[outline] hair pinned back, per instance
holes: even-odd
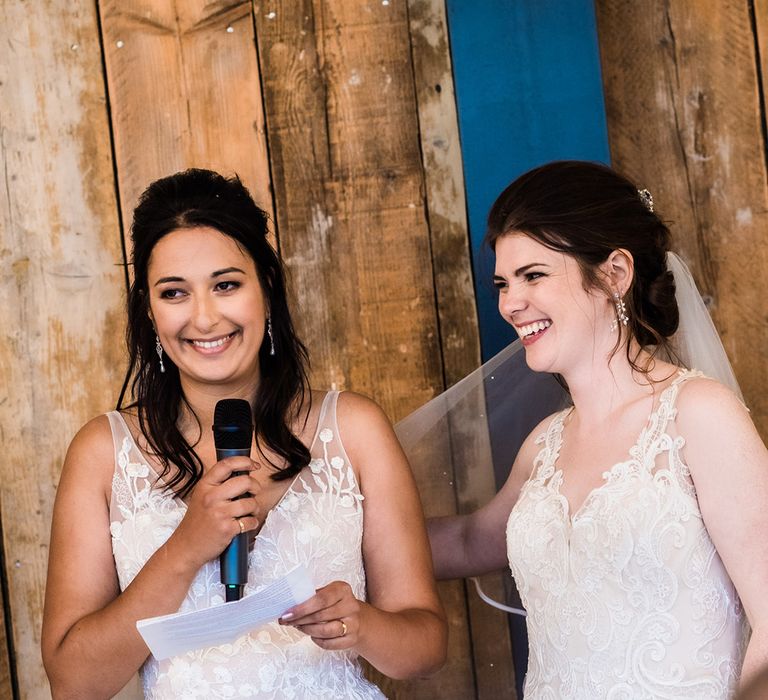
[[[666,265],[666,254],[670,247],[670,231],[654,212],[652,196],[647,190],[638,191],[637,186],[607,166],[583,161],[557,161],[536,168],[520,176],[501,193],[489,211],[486,241],[494,250],[498,238],[511,233],[523,233],[551,249],[570,255],[578,261],[587,288],[600,288],[609,294],[598,274],[598,268],[614,250],[625,249],[632,255],[634,262],[634,280],[623,298],[630,318],[626,331],[643,347],[656,346],[670,350],[667,341],[676,331],[679,317],[675,296],[674,280]],[[627,355],[631,364],[637,368],[627,343]]]

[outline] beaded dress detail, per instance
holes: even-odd
[[[749,630],[741,603],[703,523],[689,469],[680,456],[686,440],[675,431],[675,401],[682,383],[702,373],[684,370],[660,395],[659,403],[625,461],[614,465],[575,513],[570,514],[568,501],[560,492],[564,474],[556,464],[561,446],[564,420],[570,408],[557,414],[537,441],[542,447],[536,458],[531,478],[526,482],[507,522],[507,549],[510,566],[528,616],[529,661],[525,690],[525,700],[555,700],[726,699],[735,692]]]
[[[336,410],[338,392],[329,392],[323,400],[309,465],[299,473],[275,507],[269,512],[259,533],[252,539],[245,595],[254,594],[301,563],[306,566],[317,589],[335,580],[348,581],[356,597],[365,601],[366,591],[362,555],[363,497],[338,433]],[[313,700],[343,698],[364,700],[384,698],[380,690],[364,678],[355,653],[322,650],[297,629],[274,622],[259,628],[229,644],[197,650],[161,661],[150,656],[140,671],[145,697],[155,699],[244,698]],[[115,447],[115,462],[110,509],[112,544],[121,590],[125,589],[156,550],[170,537],[186,512],[186,503],[163,490],[156,473],[138,448],[121,414],[112,411],[109,416]],[[183,612],[205,608],[225,602],[217,558],[200,568],[179,610]]]

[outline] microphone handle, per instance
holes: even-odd
[[[248,532],[235,536],[219,557],[220,563],[220,577],[225,589],[225,596],[226,602],[238,600],[242,597],[243,587],[247,581],[248,559]],[[232,449],[216,448],[217,461],[234,456],[250,456],[250,447],[242,449]],[[238,476],[248,473],[244,471],[234,471],[231,476]],[[235,498],[244,498],[244,494]]]

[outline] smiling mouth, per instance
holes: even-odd
[[[227,335],[213,340],[199,340],[189,339],[186,341],[193,346],[200,349],[211,350],[222,347],[224,345],[236,335],[237,331],[235,331]]]
[[[544,331],[552,325],[551,321],[547,319],[520,326],[516,326],[516,331],[521,339],[531,339]]]

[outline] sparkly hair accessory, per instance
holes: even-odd
[[[652,195],[648,189],[638,189],[638,195],[640,199],[643,204],[650,212],[654,212],[654,204]]]

